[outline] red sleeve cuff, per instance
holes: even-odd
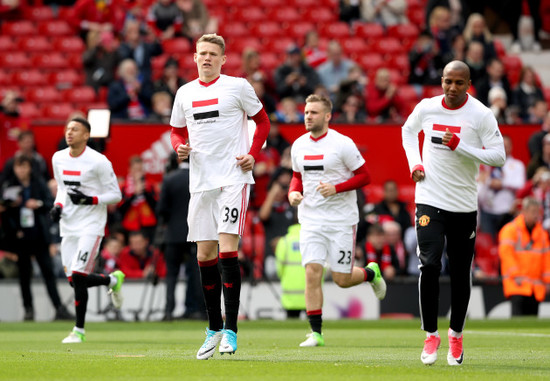
[[[458,145],[460,141],[460,138],[455,134],[454,133],[451,139],[447,145],[450,149],[454,151]]]
[[[413,173],[417,170],[424,171],[424,169],[423,165],[419,164],[417,165],[415,165],[412,169],[410,174],[411,180],[412,178]]]
[[[98,197],[96,196],[91,197],[93,198],[93,205],[97,205],[98,203]]]
[[[187,136],[187,128],[178,128],[172,127],[171,132],[170,139],[173,148],[175,152],[179,146],[179,145],[183,145],[186,144]]]
[[[59,203],[55,203],[56,206],[61,206],[59,207],[63,208],[63,204]]]
[[[295,191],[297,191],[301,193],[303,192],[303,186],[301,174],[300,172],[293,172],[293,176],[291,180],[291,182],[289,186],[289,193]]]

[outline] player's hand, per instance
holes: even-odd
[[[445,133],[443,137],[442,138],[442,144],[447,145],[448,145],[451,140],[453,136],[453,133],[447,128]]]
[[[288,197],[290,205],[294,207],[299,205],[302,201],[304,197],[303,196],[300,192],[296,191],[293,191],[289,193]]]
[[[191,149],[193,148],[189,147],[189,144],[184,144],[186,145],[181,144],[177,149],[177,154],[179,159],[181,160],[185,160],[189,157]]]
[[[255,162],[255,160],[253,156],[249,154],[238,156],[236,158],[237,162],[237,166],[240,166],[244,173],[252,170],[254,166]]]
[[[415,170],[412,175],[412,179],[414,182],[418,182],[423,180],[425,178],[425,174],[423,170]]]
[[[50,211],[49,213],[51,220],[55,223],[59,222],[61,218],[62,211],[62,207],[59,205],[55,205]]]
[[[81,191],[77,189],[72,189],[72,193],[68,193],[68,195],[73,203],[73,204],[78,205],[92,205],[93,203],[93,197],[85,195]]]
[[[321,195],[325,198],[326,198],[335,194],[336,194],[336,190],[334,185],[333,184],[320,182],[320,184],[316,187],[316,191],[319,191]]]

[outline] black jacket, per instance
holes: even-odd
[[[166,230],[164,238],[164,243],[168,244],[181,243],[187,242],[188,228],[187,220],[189,199],[190,199],[189,186],[189,171],[188,167],[180,168],[166,175],[163,181],[159,200],[157,206],[157,214],[159,218],[166,226]]]

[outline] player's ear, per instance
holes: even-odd
[[[227,58],[226,55],[223,55],[222,58],[221,65],[224,65],[226,61]]]
[[[194,52],[193,58],[194,62],[197,62],[197,57],[198,57],[196,52],[195,54]]]

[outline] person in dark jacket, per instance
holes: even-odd
[[[187,242],[188,226],[187,221],[189,198],[189,165],[186,161],[180,163],[176,169],[166,175],[162,184],[160,197],[157,206],[157,213],[159,221],[165,228],[164,242],[165,248],[164,252],[167,270],[166,275],[166,298],[165,315],[163,320],[168,321],[172,320],[175,307],[175,292],[181,265],[185,264],[185,273],[187,281],[185,299],[185,310],[182,318],[206,320],[206,312],[201,290],[200,277],[194,242]]]
[[[25,311],[23,320],[34,320],[34,312],[33,299],[31,291],[31,281],[33,269],[31,258],[34,255],[39,265],[51,301],[56,311],[55,318],[57,320],[74,318],[63,305],[58,292],[52,263],[49,253],[49,245],[50,239],[48,213],[53,205],[53,198],[44,180],[39,176],[32,175],[32,159],[24,155],[19,155],[14,158],[13,175],[9,177],[1,184],[0,200],[1,224],[4,235],[2,249],[17,254],[18,258],[17,262],[19,274],[19,282]]]

